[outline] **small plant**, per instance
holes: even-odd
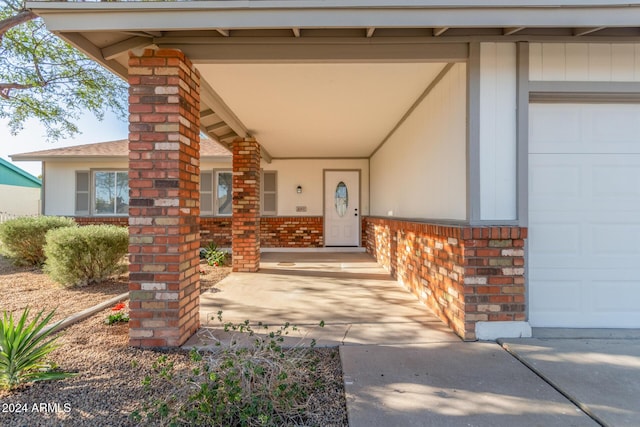
[[[45,362],[43,358],[60,346],[55,344],[57,337],[49,338],[55,329],[45,329],[54,314],[55,310],[42,319],[43,311],[39,312],[31,322],[27,323],[29,309],[25,308],[18,322],[14,323],[13,314],[4,312],[0,327],[0,387],[10,390],[22,384],[39,381],[64,379],[76,374],[54,371],[55,365]]]
[[[90,225],[76,228],[57,229],[47,233],[45,251],[47,258],[45,269],[52,279],[66,286],[84,286],[104,281],[110,276],[124,272],[126,268],[122,263],[123,257],[128,253],[128,232],[126,228],[109,225]]]
[[[126,307],[126,303],[121,302],[112,307],[113,313],[109,315],[105,321],[106,325],[112,325],[118,323],[124,323],[129,322],[130,319],[128,313],[125,311]]]
[[[138,422],[145,420],[153,424],[182,425],[274,426],[289,425],[310,425],[305,412],[314,389],[325,387],[317,370],[318,358],[311,350],[315,342],[308,346],[301,345],[302,340],[292,347],[283,347],[284,337],[298,329],[288,323],[272,331],[265,325],[259,323],[255,330],[248,320],[239,324],[228,323],[222,324],[224,330],[234,335],[228,345],[219,344],[219,350],[213,353],[202,353],[195,350],[190,351],[191,369],[181,376],[165,358],[159,358],[154,367],[155,375],[146,378],[143,382],[146,388],[157,387],[155,381],[170,381],[172,393],[182,389],[175,382],[184,381],[190,386],[186,394],[176,394],[144,404],[142,409],[131,414],[132,419]],[[217,319],[222,323],[221,312]]]
[[[41,266],[45,261],[44,247],[46,242],[45,236],[49,230],[66,227],[78,227],[73,219],[64,217],[57,217],[41,216],[39,217],[23,217],[10,220],[0,224],[0,238],[3,254],[12,259],[14,263],[20,265]]]
[[[213,266],[221,266],[226,264],[227,259],[228,255],[225,251],[218,249],[218,245],[211,241],[206,247],[201,250],[201,256],[206,260],[208,265]]]

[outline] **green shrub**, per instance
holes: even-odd
[[[45,254],[47,259],[45,269],[52,279],[66,286],[83,286],[104,281],[110,276],[124,272],[126,268],[122,263],[122,258],[128,253],[128,232],[126,228],[110,225],[91,225],[82,227],[51,230],[46,237]]]
[[[218,249],[218,245],[212,242],[204,248],[202,248],[200,253],[202,258],[206,259],[208,265],[213,266],[222,266],[226,264],[228,256],[228,253],[222,250]]]
[[[12,259],[17,264],[39,266],[45,262],[44,246],[46,233],[50,230],[65,227],[78,227],[73,219],[64,217],[39,216],[41,217],[25,217],[13,219],[0,224],[0,240],[2,243],[2,253]]]
[[[61,379],[75,375],[70,373],[61,372],[53,370],[55,366],[44,361],[45,357],[59,346],[53,344],[57,338],[49,338],[54,329],[45,329],[55,312],[54,310],[42,320],[43,310],[31,322],[27,323],[29,309],[25,308],[18,322],[14,323],[13,315],[5,311],[0,322],[0,388],[13,389],[21,384],[39,381]]]

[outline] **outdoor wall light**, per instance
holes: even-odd
[[[299,194],[303,193],[302,192],[302,188],[299,184],[296,189],[296,192]]]

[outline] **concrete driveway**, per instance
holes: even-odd
[[[191,338],[186,347],[211,345],[210,336],[225,340],[218,321],[211,320],[221,309],[224,322],[261,322],[278,327],[288,321],[301,329],[291,341],[316,339],[319,345],[339,345],[344,377],[350,426],[596,426],[602,423],[601,418],[588,416],[580,407],[494,342],[464,343],[411,294],[401,287],[365,253],[321,253],[262,253],[261,271],[257,273],[233,273],[201,297],[201,316],[204,332]],[[629,412],[640,393],[627,397],[625,405],[607,402],[608,407],[618,407],[639,426],[638,412]],[[583,370],[585,366],[568,359],[562,370]],[[625,359],[625,363],[636,363],[639,359]],[[321,320],[325,322],[325,328],[317,327]]]

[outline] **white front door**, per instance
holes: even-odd
[[[325,246],[359,246],[360,232],[359,180],[360,176],[360,171],[324,171],[325,200],[324,204],[325,232]]]

